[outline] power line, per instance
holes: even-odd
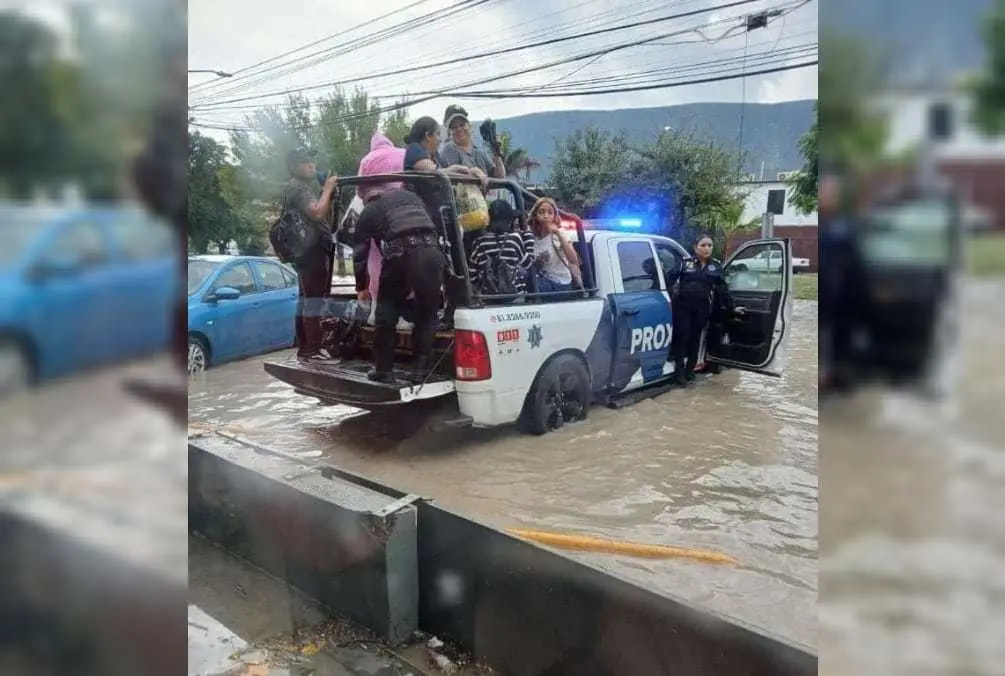
[[[814,60],[745,72],[700,78],[642,86],[609,88],[602,90],[588,90],[580,92],[546,93],[502,93],[498,94],[471,92],[460,90],[440,92],[441,96],[490,99],[550,98],[561,96],[590,96],[649,91],[735,80],[739,78],[771,74],[816,66],[819,60]],[[421,99],[416,101],[407,101],[382,108],[377,108],[365,113],[347,115],[327,122],[331,123],[348,121],[374,114],[381,114],[409,107],[423,101]],[[258,131],[253,128],[203,123],[195,121],[191,124],[197,127],[227,131]],[[318,128],[320,124],[315,123],[296,129],[301,130]]]
[[[623,81],[634,80],[640,77],[661,74],[672,74],[712,65],[720,65],[742,59],[743,47],[738,49],[721,51],[722,56],[714,59],[664,66],[667,58],[660,58],[657,62],[637,65],[632,72],[593,76],[586,81],[581,80],[574,82],[568,79],[606,55],[601,54],[568,72],[561,75],[555,81],[536,86],[542,90],[574,84],[578,85],[612,80]],[[750,54],[751,59],[761,59],[773,55],[805,56],[805,50],[818,48],[818,44],[814,42],[797,44],[771,52],[763,51]],[[213,106],[203,112],[234,112],[258,110],[268,106],[264,103]],[[433,92],[422,90],[403,93],[400,89],[398,93],[390,94],[369,93],[370,98],[378,100],[383,99],[401,99],[409,96],[424,95]],[[687,40],[659,43],[665,46],[696,44],[707,41],[703,39],[699,41]],[[789,34],[789,38],[815,36],[817,31],[813,29]],[[712,39],[716,41],[721,39],[721,35]],[[659,67],[647,69],[659,63]],[[638,45],[644,47],[648,45]]]
[[[755,71],[748,71],[745,76],[743,73],[707,77],[678,82],[628,87],[611,88],[603,90],[590,90],[574,91],[527,93],[520,94],[512,93],[492,93],[463,91],[452,91],[450,95],[461,98],[502,99],[548,98],[578,96],[586,96],[647,91],[660,89],[711,83],[732,80],[748,76],[754,76],[770,74],[810,67],[818,65],[818,59],[800,63],[760,69]]]
[[[426,3],[431,0],[418,0],[411,4],[380,16],[372,20],[361,23],[329,35],[316,41],[247,66],[232,73],[233,76],[238,76],[265,65],[299,52],[306,50],[335,38],[343,36],[366,25],[376,23]],[[190,92],[212,84],[219,84],[215,83],[201,83],[189,88]]]
[[[735,1],[697,10],[692,10],[658,18],[634,22],[628,24],[581,33],[577,35],[545,40],[529,44],[499,49],[456,59],[452,59],[416,66],[412,66],[334,81],[322,84],[220,101],[205,105],[192,105],[193,109],[203,108],[211,106],[286,95],[333,87],[351,83],[371,80],[433,68],[513,53],[542,46],[549,46],[563,42],[591,37],[688,17],[751,4],[763,0],[733,0]],[[660,39],[670,36],[664,35]]]
[[[387,39],[395,37],[416,29],[428,26],[447,18],[497,0],[462,0],[462,1],[423,16],[417,17],[360,37],[345,44],[334,46],[319,53],[296,58],[286,63],[272,66],[250,75],[251,81],[236,84],[229,82],[226,86],[211,93],[211,95],[223,95],[240,91],[280,77],[291,75],[296,72],[320,63],[372,45]]]

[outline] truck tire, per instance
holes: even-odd
[[[547,363],[539,373],[527,397],[521,422],[524,431],[534,435],[542,435],[552,430],[561,428],[566,423],[586,419],[591,401],[591,391],[589,373],[582,360],[571,354],[561,354]]]

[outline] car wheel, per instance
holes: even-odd
[[[535,435],[542,435],[550,431],[561,428],[565,423],[586,419],[591,401],[591,390],[588,370],[580,359],[570,354],[563,354],[550,361],[539,374],[528,395],[522,421],[524,430]]]
[[[187,369],[189,375],[205,371],[208,366],[208,350],[203,340],[195,336],[190,336],[188,340],[188,352]]]
[[[13,395],[29,388],[34,380],[34,369],[30,357],[22,346],[14,340],[0,340],[0,397]]]

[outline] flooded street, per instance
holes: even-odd
[[[436,499],[437,503],[498,527],[521,527],[584,533],[628,541],[719,550],[740,559],[739,568],[722,568],[683,561],[659,561],[595,554],[570,554],[633,581],[811,646],[816,643],[817,517],[817,303],[797,301],[785,377],[779,380],[730,370],[686,391],[675,391],[619,411],[593,407],[588,420],[543,437],[524,436],[515,430],[462,430],[434,435],[400,414],[368,414],[346,407],[323,407],[267,376],[262,367],[264,359],[286,358],[286,353],[225,365],[192,379],[190,387],[190,424],[197,429],[216,428],[308,459],[320,459],[398,488]]]
[[[1005,282],[970,283],[966,292],[960,389],[956,403],[939,407],[880,392],[865,392],[849,401],[824,402],[820,452],[822,484],[820,587],[820,657],[822,674],[1001,674],[1005,655],[1000,601],[1005,593],[1005,539],[1001,534],[1001,515],[1005,509],[1005,418],[1001,402],[1005,399],[1005,369],[998,356],[1005,352]]]

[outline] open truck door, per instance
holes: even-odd
[[[723,326],[722,335],[717,339],[710,340],[706,346],[706,362],[777,377],[782,375],[788,333],[791,329],[792,283],[793,274],[791,245],[788,239],[761,239],[744,243],[725,263],[724,274],[734,306],[743,311],[721,319]]]

